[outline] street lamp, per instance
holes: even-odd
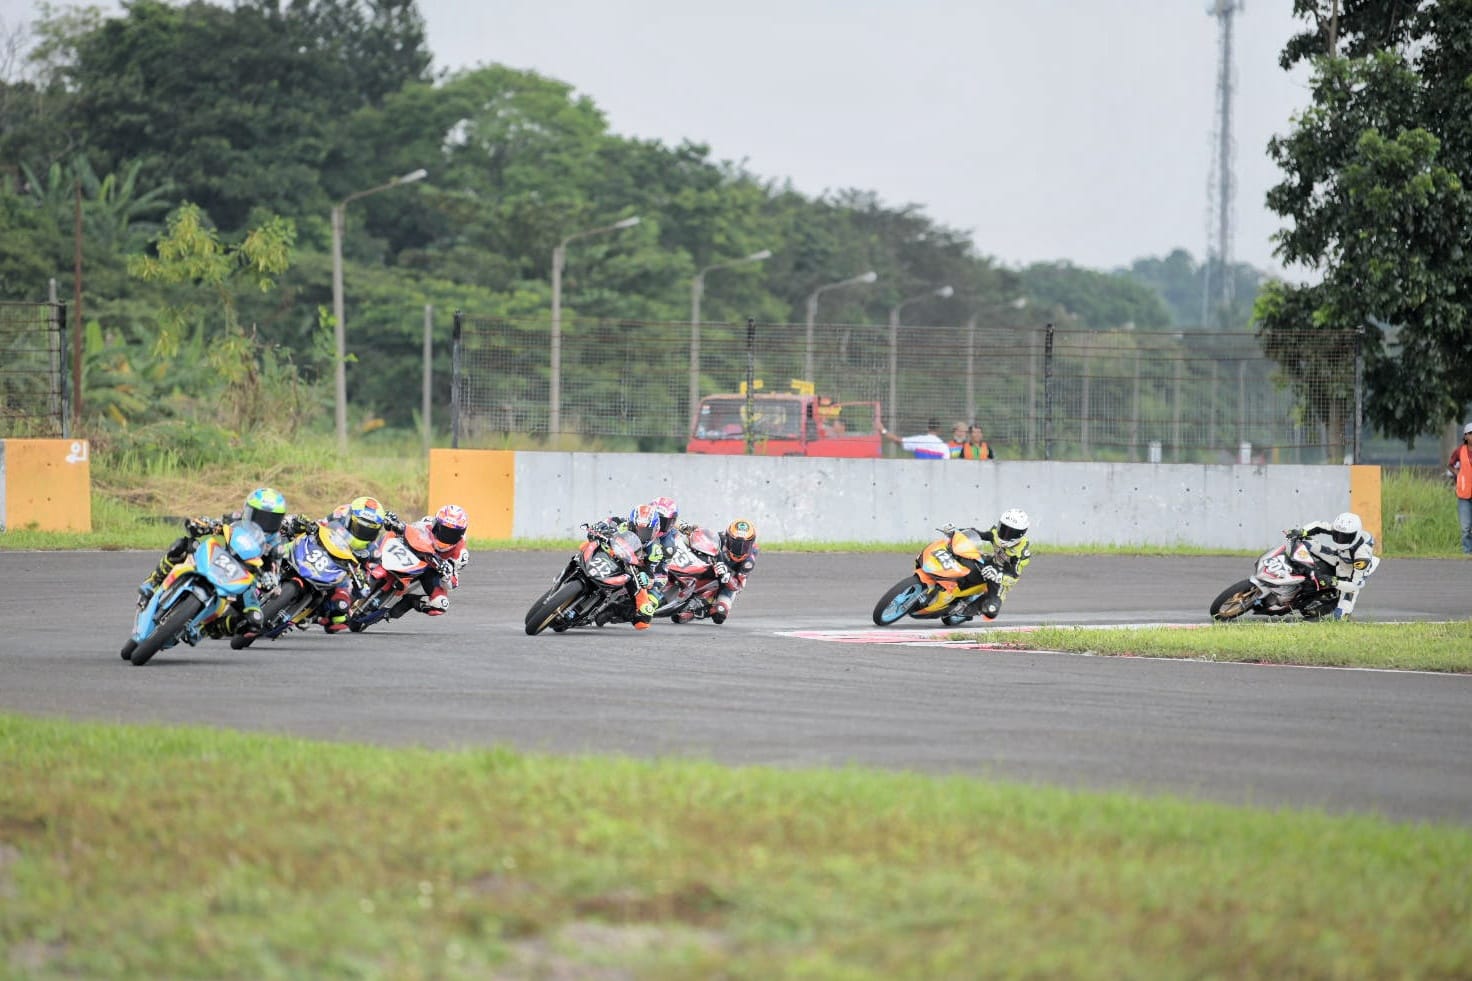
[[[689,380],[689,408],[692,424],[698,408],[699,394],[700,347],[700,307],[704,289],[704,276],[713,270],[766,260],[773,254],[770,249],[764,249],[742,258],[716,263],[701,269],[691,281],[691,326]]]
[[[950,298],[954,293],[953,287],[945,285],[902,300],[891,308],[889,318],[889,413],[888,429],[897,430],[896,404],[897,400],[897,366],[898,332],[900,314],[904,307],[913,303],[932,298]]]
[[[1023,310],[1028,304],[1026,296],[1020,296],[1006,303],[990,305],[975,311],[967,321],[967,389],[968,420],[973,421],[977,420],[977,408],[975,394],[975,370],[974,366],[976,334],[978,319],[983,314],[1009,310]]]
[[[816,316],[818,299],[821,294],[830,290],[853,285],[874,283],[877,279],[877,273],[872,270],[845,280],[820,286],[807,296],[805,358],[804,369],[806,381],[815,381],[813,360],[814,346],[814,327]]]
[[[344,234],[346,205],[351,201],[403,185],[419,181],[428,176],[427,170],[421,168],[378,186],[351,194],[334,205],[331,211],[332,239],[332,288],[336,362],[335,367],[335,418],[338,449],[342,454],[347,451],[344,300],[342,244]]]
[[[554,249],[552,254],[550,365],[549,415],[548,430],[549,435],[560,433],[561,359],[561,286],[567,246],[573,241],[599,234],[628,228],[640,224],[640,217],[632,216],[612,224],[572,234],[563,239]]]

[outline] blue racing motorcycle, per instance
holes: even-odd
[[[259,632],[238,634],[231,638],[231,647],[238,650],[248,647],[259,638],[273,639],[297,627],[305,629],[335,591],[352,577],[356,562],[349,535],[341,526],[334,523],[318,523],[315,527],[282,546],[279,567],[279,586],[262,604],[263,627]]]
[[[137,666],[145,665],[158,652],[182,642],[195,646],[207,626],[224,616],[233,600],[245,593],[254,581],[266,547],[265,533],[254,522],[244,521],[227,525],[222,532],[201,538],[192,553],[176,564],[138,612],[133,633],[121,649],[121,657]]]

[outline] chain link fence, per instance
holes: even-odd
[[[675,450],[684,446],[701,397],[738,391],[748,382],[769,393],[804,384],[837,402],[879,401],[885,426],[898,434],[920,433],[935,418],[945,436],[955,421],[977,421],[1002,459],[1340,463],[1356,453],[1362,393],[1358,335],[1305,329],[1301,337],[1275,336],[1271,359],[1259,337],[1251,332],[1066,330],[1023,324],[949,326],[569,321],[554,336],[547,321],[483,320],[458,312],[455,319],[452,429],[455,446],[492,446],[510,434],[581,438],[630,449]]]
[[[0,302],[0,438],[50,438],[70,436],[70,390],[66,344],[66,304]]]

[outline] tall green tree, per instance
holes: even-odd
[[[1268,206],[1291,223],[1275,236],[1277,254],[1287,266],[1305,268],[1317,281],[1301,284],[1274,282],[1265,286],[1255,312],[1270,351],[1302,343],[1303,328],[1330,330],[1325,344],[1364,328],[1368,418],[1383,433],[1408,441],[1456,417],[1472,396],[1472,127],[1472,5],[1464,0],[1405,2],[1374,0],[1319,3],[1297,0],[1294,10],[1313,27],[1289,41],[1280,60],[1285,69],[1305,60],[1312,65],[1312,105],[1297,116],[1291,131],[1270,141],[1269,152],[1286,177],[1268,193]],[[1345,405],[1338,405],[1327,422],[1345,417]]]

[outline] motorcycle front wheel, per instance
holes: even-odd
[[[1237,618],[1250,610],[1255,602],[1258,594],[1257,588],[1250,579],[1244,579],[1230,586],[1217,596],[1210,606],[1208,612],[1214,621],[1223,622]]]
[[[526,614],[525,631],[527,635],[535,636],[544,630],[583,594],[583,584],[575,580],[563,584],[555,590],[539,599]]]
[[[193,618],[203,610],[203,603],[192,592],[181,598],[161,619],[153,633],[141,640],[131,652],[130,661],[135,667],[144,665],[164,646],[176,640]]]
[[[293,605],[301,592],[301,585],[292,579],[281,584],[279,591],[263,604],[262,618],[265,629],[269,629],[276,625],[282,614],[286,613],[287,619],[295,615],[296,609]],[[235,634],[230,640],[230,645],[233,650],[240,650],[249,647],[259,634]]]
[[[873,622],[879,626],[887,626],[899,620],[921,605],[930,592],[930,588],[923,584],[916,575],[912,575],[897,583],[886,592],[873,609]]]

